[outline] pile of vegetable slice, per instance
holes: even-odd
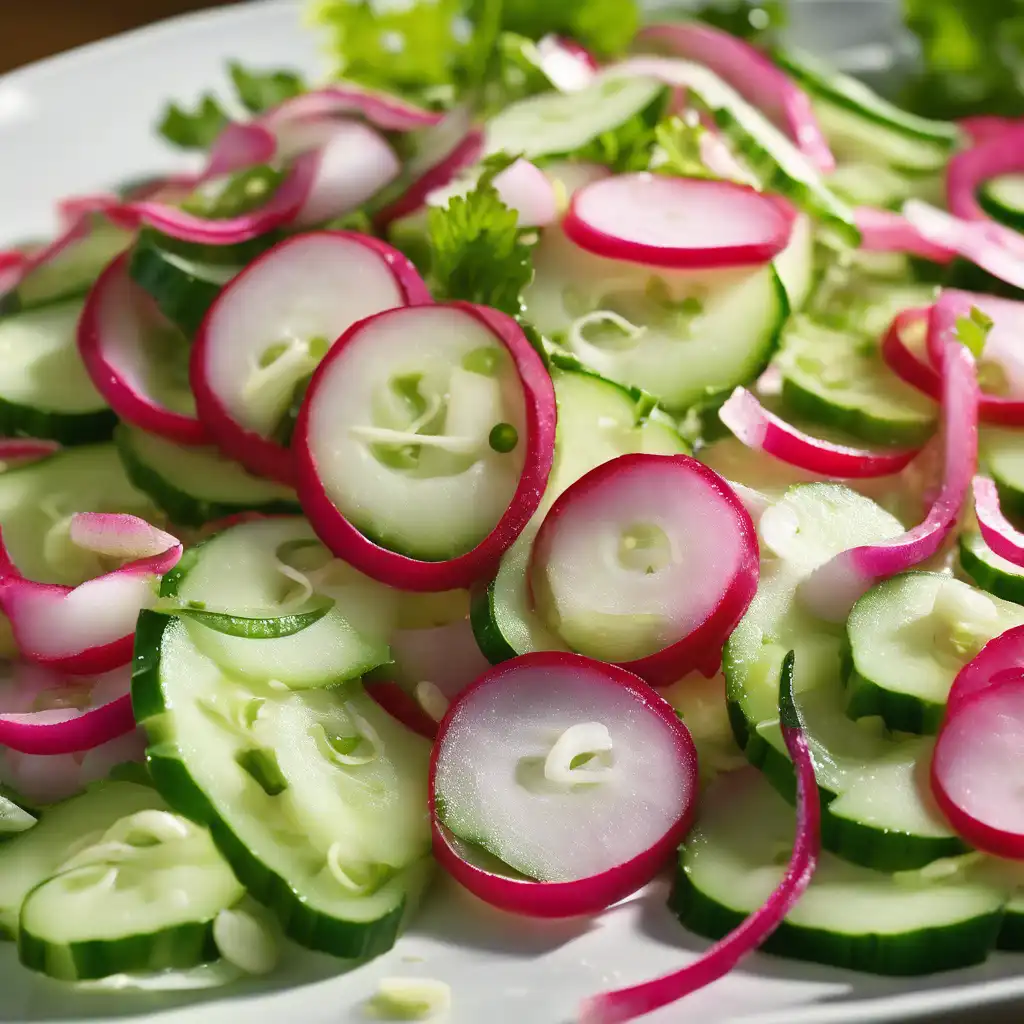
[[[702,23],[647,25],[617,62],[553,34],[534,44],[509,32],[454,52],[434,83],[408,71],[418,101],[342,79],[311,89],[294,73],[231,71],[248,116],[233,119],[210,97],[193,113],[172,106],[164,134],[207,155],[203,171],[62,201],[57,237],[0,252],[0,637],[9,668],[0,690],[0,923],[28,968],[70,982],[183,973],[204,983],[273,970],[281,940],[348,959],[390,950],[438,864],[471,892],[507,912],[545,918],[597,914],[646,885],[676,858],[671,910],[687,928],[722,941],[674,974],[590,999],[580,1011],[587,1024],[632,1020],[717,980],[754,948],[858,970],[910,975],[980,963],[993,948],[1024,948],[1024,897],[1016,895],[1024,831],[1016,753],[1024,739],[1024,134],[1006,119],[957,125],[915,117],[801,53],[771,53]],[[480,73],[456,101],[438,86],[475,68]]]

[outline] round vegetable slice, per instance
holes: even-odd
[[[946,185],[950,211],[958,217],[968,220],[988,219],[988,213],[979,201],[978,192],[986,182],[1002,175],[1024,171],[1024,125],[1018,124],[1006,128],[1002,131],[956,154],[950,159],[946,173]]]
[[[635,454],[620,457],[595,468],[566,490],[551,507],[535,540],[530,567],[532,598],[547,623],[571,648],[583,654],[618,663],[656,685],[668,685],[695,668],[711,675],[718,669],[722,644],[748,607],[758,584],[758,544],[751,518],[730,488],[716,473],[690,457]]]
[[[373,238],[349,232],[317,232],[287,238],[227,284],[205,319],[193,347],[190,375],[199,416],[220,447],[255,473],[288,483],[292,475],[291,458],[285,440],[294,425],[294,406],[308,378],[335,340],[356,322],[375,313],[398,306],[430,302],[429,292],[410,262],[396,250]]]
[[[663,866],[691,824],[697,790],[697,759],[690,734],[667,703],[638,678],[622,669],[571,654],[544,652],[516,658],[495,668],[464,692],[442,721],[431,762],[430,799],[436,857],[451,874],[477,896],[501,908],[532,916],[561,917],[595,913],[641,887]],[[512,869],[508,874],[480,865],[476,848],[482,848]]]
[[[969,700],[986,689],[1004,682],[1016,680],[1021,676],[1024,665],[1024,625],[1009,628],[988,642],[975,657],[960,670],[950,690],[947,702],[947,720],[952,719]]]
[[[680,178],[640,173],[611,177],[583,187],[573,197],[562,227],[568,237],[582,248],[601,256],[665,268],[707,269],[767,263],[787,247],[796,215],[787,202],[732,182],[714,179]]]
[[[199,445],[207,441],[206,431],[195,414],[195,405],[187,381],[188,345],[184,336],[164,318],[150,298],[128,276],[128,255],[121,255],[104,270],[90,294],[78,325],[78,350],[94,384],[120,418],[144,430],[182,444]]]
[[[466,586],[488,574],[537,509],[552,465],[556,414],[553,385],[541,359],[516,322],[498,311],[466,303],[392,309],[354,325],[337,343],[315,373],[299,415],[293,447],[300,500],[315,530],[329,549],[368,576],[401,589],[419,591],[448,590]]]
[[[979,188],[977,195],[978,202],[982,209],[994,219],[1018,231],[1024,228],[1024,173],[1013,173],[999,176],[988,181]]]

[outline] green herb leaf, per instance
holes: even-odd
[[[191,112],[175,103],[170,103],[167,107],[158,128],[161,135],[178,148],[205,150],[211,146],[229,120],[228,116],[215,98],[209,94],[204,94],[195,110]]]
[[[299,75],[288,70],[252,71],[237,62],[230,62],[229,73],[240,101],[250,113],[259,114],[305,92],[305,84]]]
[[[977,359],[981,358],[987,338],[993,326],[993,320],[976,306],[972,306],[968,315],[958,317],[956,321],[956,331],[958,339],[972,354]]]

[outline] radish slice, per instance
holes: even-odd
[[[573,197],[562,227],[568,237],[581,248],[605,257],[658,267],[700,269],[767,263],[781,252],[789,242],[796,214],[787,203],[736,183],[713,179],[689,179],[638,173],[604,179],[582,188]]]
[[[8,617],[22,657],[73,675],[98,675],[119,667],[131,659],[135,625],[140,609],[152,606],[156,598],[155,581],[175,566],[183,553],[181,542],[133,516],[93,513],[72,520],[72,534],[96,552],[109,555],[143,554],[124,566],[74,587],[39,583],[26,579],[13,564],[0,536],[0,608]],[[164,550],[154,550],[165,543]]]
[[[971,141],[975,144],[983,143],[994,137],[1001,136],[1009,129],[1019,126],[1022,122],[1015,119],[994,115],[974,115],[962,119],[957,123],[970,137]]]
[[[285,101],[266,113],[259,119],[259,123],[275,131],[288,122],[309,118],[323,119],[346,115],[360,115],[371,125],[383,131],[404,133],[437,125],[443,118],[442,114],[424,109],[395,96],[366,89],[353,83],[339,83],[305,93]]]
[[[559,214],[554,187],[549,177],[534,164],[524,159],[519,159],[495,177],[492,183],[503,203],[518,213],[518,225],[523,228],[548,226],[557,220]],[[460,179],[430,193],[425,199],[428,206],[446,207],[453,196],[467,194],[479,181],[477,174]]]
[[[460,172],[476,163],[484,153],[485,141],[483,130],[473,126],[466,110],[457,108],[424,134],[423,142],[419,152],[412,160],[406,170],[406,175],[410,183],[404,193],[377,213],[373,219],[378,230],[385,228],[394,221],[420,210],[426,204],[429,194],[450,184]]]
[[[432,741],[436,738],[439,723],[430,716],[416,699],[396,683],[388,681],[368,683],[365,691],[381,707],[410,730]]]
[[[436,687],[444,698],[450,701],[491,667],[480,651],[469,619],[460,619],[447,624],[429,628],[396,630],[389,641],[393,663],[385,669],[396,681],[414,690],[421,683],[426,682]]]
[[[277,140],[274,133],[267,127],[257,122],[244,123],[232,122],[227,124],[213,144],[206,167],[199,180],[207,180],[229,175],[256,165],[270,163],[277,154]]]
[[[486,902],[515,913],[550,918],[596,913],[646,884],[664,866],[691,825],[697,793],[697,755],[688,731],[667,703],[634,674],[572,654],[544,652],[521,656],[496,667],[463,693],[442,721],[431,762],[429,800],[436,858],[456,880]],[[512,877],[477,863],[467,842],[484,849],[527,878]]]
[[[903,214],[923,237],[937,246],[952,250],[997,278],[1018,288],[1024,288],[1024,236],[993,221],[972,221],[960,219],[920,200],[912,199],[904,203]]]
[[[554,35],[548,35],[538,41],[537,48],[540,69],[555,88],[562,92],[574,92],[585,88],[592,83],[599,69],[599,64],[592,54],[573,40]]]
[[[794,653],[790,652],[783,662],[779,699],[781,732],[795,770],[797,813],[796,834],[786,873],[765,904],[694,962],[669,975],[633,987],[604,994],[587,1001],[581,1009],[580,1024],[620,1024],[676,1002],[725,976],[747,955],[764,943],[798,902],[808,887],[816,870],[820,849],[820,802],[813,762],[793,690]]]
[[[832,443],[803,433],[766,410],[752,393],[743,388],[737,388],[719,410],[719,419],[741,442],[751,449],[764,452],[789,464],[816,474],[851,479],[860,479],[891,475],[900,472],[921,452],[915,448],[881,452],[873,452]]]
[[[618,457],[588,472],[559,497],[548,513],[535,540],[530,565],[530,583],[536,607],[548,624],[573,650],[624,666],[654,685],[669,685],[696,668],[711,676],[719,667],[722,645],[749,605],[757,588],[759,555],[755,528],[741,502],[717,474],[690,457],[637,454]]]
[[[90,682],[64,676],[37,665],[21,663],[14,665],[12,677],[0,686],[0,744],[23,753],[38,755],[62,755],[91,749],[134,730],[135,724],[130,698],[131,666],[127,664]]]
[[[990,549],[996,554],[1019,566],[1024,566],[1024,534],[1014,528],[1002,513],[997,487],[992,479],[977,475],[973,481],[974,507],[980,531]]]
[[[1012,767],[1018,763],[1024,729],[1024,687],[1019,676],[1024,669],[1024,662],[1018,662],[1017,678],[993,684],[958,704],[955,711],[950,710],[938,736],[931,765],[932,790],[939,806],[957,833],[978,850],[1000,857],[1024,859],[1024,794],[1021,789],[1019,775]]]
[[[445,305],[398,308],[368,318],[350,328],[317,369],[302,405],[293,444],[299,495],[307,516],[325,545],[364,574],[396,588],[414,591],[441,591],[466,587],[489,574],[538,508],[552,464],[556,413],[552,381],[540,357],[514,319],[492,309],[455,301]]]
[[[188,342],[162,315],[153,301],[128,275],[128,254],[119,257],[103,271],[91,291],[78,324],[78,350],[96,388],[120,418],[144,430],[183,445],[209,444],[207,433],[195,413],[195,404],[187,382]]]
[[[948,205],[952,214],[966,220],[989,220],[988,215],[977,200],[977,192],[986,181],[1001,175],[1024,170],[1024,122],[1010,126],[952,157],[947,165],[946,182]]]
[[[702,64],[730,84],[749,102],[760,108],[780,128],[785,131],[805,156],[824,174],[835,170],[835,161],[815,114],[809,97],[766,57],[748,43],[714,27],[688,22],[649,25],[639,31],[635,41],[642,47],[653,49]]]
[[[888,252],[905,253],[939,263],[948,263],[956,254],[953,250],[933,243],[926,238],[900,212],[861,206],[854,209],[855,222],[861,234],[861,249],[870,252]]]
[[[955,678],[947,700],[946,721],[952,720],[962,707],[983,691],[1003,683],[1020,682],[1024,677],[1024,626],[1014,626],[988,642],[975,657],[962,668]]]
[[[978,404],[979,394],[973,357],[963,344],[950,340],[944,352],[942,364],[943,389],[942,404],[944,436],[944,464],[942,488],[922,523],[890,541],[848,549],[815,570],[801,585],[801,598],[820,617],[834,621],[844,621],[856,600],[878,581],[911,569],[937,552],[956,523],[967,495],[977,462]]]
[[[363,317],[398,306],[431,302],[428,289],[410,262],[399,252],[373,237],[347,232],[317,232],[292,237],[278,244],[235,277],[222,291],[205,318],[192,349],[190,378],[200,419],[221,448],[253,472],[288,483],[292,476],[291,455],[275,436],[288,414],[296,393],[337,338]]]

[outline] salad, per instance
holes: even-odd
[[[944,121],[913,114],[807,55],[696,20],[637,25],[628,4],[484,4],[463,24],[446,2],[385,12],[331,1],[315,6],[345,73],[314,85],[292,71],[230,68],[237,100],[168,107],[159,130],[176,145],[202,152],[203,169],[62,200],[57,237],[0,251],[0,645],[0,926],[25,968],[76,986],[218,985],[274,970],[283,942],[356,961],[389,951],[440,871],[502,911],[544,919],[599,914],[672,868],[671,911],[684,929],[721,941],[671,975],[593,997],[579,1011],[585,1024],[631,1021],[717,980],[753,950],[879,974],[916,975],[979,964],[995,949],[1024,950],[1024,798],[1017,767],[1024,712],[1024,122],[1000,114]],[[378,1014],[424,1018],[445,1005],[444,986],[390,979],[376,1001]]]

